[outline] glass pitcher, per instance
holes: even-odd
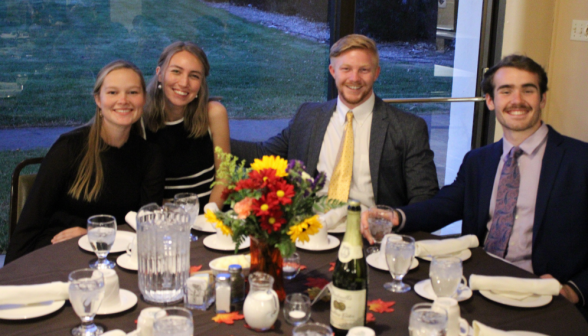
[[[153,202],[142,207],[137,215],[138,276],[139,288],[145,300],[152,303],[176,303],[183,300],[183,292],[184,284],[189,275],[190,259],[190,217],[186,211],[176,204],[166,204],[161,207]]]
[[[274,278],[268,274],[260,272],[256,272],[249,275],[250,290],[245,300],[243,311],[246,323],[254,330],[259,331],[264,331],[270,329],[277,319],[279,310],[279,302],[277,294],[273,289]]]

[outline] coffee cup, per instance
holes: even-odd
[[[328,240],[328,228],[324,224],[321,229],[315,234],[309,236],[309,241],[304,243],[304,246],[309,248],[313,248],[314,249],[327,247],[329,243]]]
[[[156,307],[150,307],[142,310],[138,318],[137,322],[137,326],[138,336],[153,336],[153,325],[156,315],[163,309]]]
[[[138,259],[137,244],[137,240],[135,236],[132,241],[128,244],[126,252],[129,257],[132,264],[134,265],[138,265]]]
[[[119,306],[121,304],[120,297],[119,279],[117,274],[114,270],[110,269],[100,270],[102,272],[104,279],[104,298],[101,305],[101,308],[110,308]]]
[[[233,243],[232,236],[230,235],[225,235],[220,228],[217,227],[216,230],[216,241],[219,246],[231,246]]]
[[[448,315],[447,326],[447,336],[459,336],[460,332],[460,309],[457,300],[450,298],[445,297],[441,298],[436,298],[433,303],[433,306],[441,307],[445,309]]]

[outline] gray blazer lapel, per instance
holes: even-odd
[[[337,100],[335,99],[324,103],[319,111],[317,111],[316,118],[315,120],[308,120],[310,127],[312,124],[313,130],[309,141],[307,159],[305,163],[307,168],[307,172],[312,176],[315,176],[320,153],[324,137],[331,118],[336,106]]]
[[[374,106],[371,129],[369,149],[369,157],[370,171],[372,182],[372,186],[375,200],[378,200],[378,180],[380,163],[381,159],[389,121],[387,114],[385,112],[385,103],[380,98],[376,97],[376,101]]]

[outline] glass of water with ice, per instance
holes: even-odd
[[[445,336],[447,332],[447,325],[448,315],[446,310],[439,306],[435,306],[431,303],[420,303],[412,306],[409,322],[409,336]]]
[[[198,195],[194,193],[179,193],[174,196],[174,203],[182,207],[189,214],[190,218],[190,226],[193,227],[193,225],[197,219],[199,212],[200,207]],[[198,236],[196,236],[190,233],[190,239],[194,242],[198,240]]]
[[[384,284],[384,288],[392,292],[399,293],[403,293],[410,290],[411,286],[402,282],[403,278],[409,270],[413,260],[415,251],[415,241],[412,237],[404,235],[395,235],[391,236],[388,236],[385,245],[385,253],[386,261],[393,279],[393,281]]]
[[[154,336],[192,336],[194,332],[192,313],[187,309],[179,307],[168,307],[157,313],[153,326]]]
[[[111,269],[115,267],[116,263],[107,259],[106,258],[109,253],[111,248],[114,243],[116,236],[117,226],[116,217],[109,215],[96,215],[91,217],[87,220],[88,240],[99,260],[90,263],[90,268],[95,269]]]
[[[379,245],[385,235],[391,233],[393,225],[394,211],[391,207],[384,205],[376,205],[371,207],[368,211],[368,219],[369,229],[372,236],[376,244]]]
[[[94,324],[93,320],[97,312],[104,297],[105,288],[103,275],[100,271],[89,269],[81,269],[69,273],[69,296],[70,302],[76,314],[80,317],[82,324],[72,329],[71,334],[75,336],[80,335],[89,336],[102,334],[103,328]]]

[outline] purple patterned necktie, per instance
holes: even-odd
[[[484,247],[486,251],[502,258],[505,256],[514,223],[517,201],[519,192],[520,176],[517,159],[524,152],[518,147],[513,147],[509,153],[502,170],[498,186],[495,209],[489,234]]]

